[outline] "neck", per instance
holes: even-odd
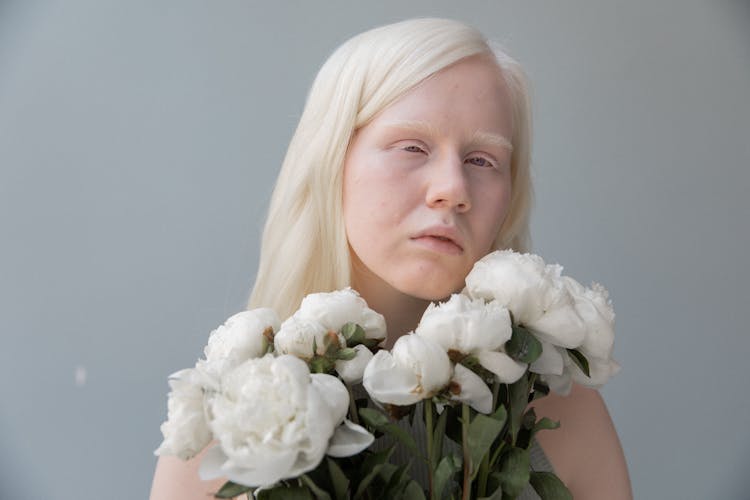
[[[351,285],[364,299],[370,308],[385,316],[388,337],[385,346],[389,350],[398,338],[414,330],[418,324],[421,317],[430,302],[429,300],[422,299],[400,292],[384,281],[370,273],[367,279],[356,279],[354,274]]]

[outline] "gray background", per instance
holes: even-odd
[[[211,329],[243,307],[256,270],[260,229],[271,186],[315,71],[330,52],[348,36],[377,25],[418,15],[464,19],[505,44],[526,67],[534,84],[536,140],[534,162],[537,199],[533,223],[535,250],[584,282],[595,279],[609,287],[618,313],[616,355],[624,369],[603,391],[623,442],[637,499],[749,498],[750,407],[745,393],[750,273],[747,261],[750,173],[750,9],[746,3],[725,1],[533,2],[313,2],[185,1],[5,1],[0,3],[0,287],[0,498],[131,499],[147,497],[166,408],[167,374],[194,363]]]

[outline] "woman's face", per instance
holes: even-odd
[[[356,133],[349,146],[344,166],[343,205],[345,226],[352,256],[352,283],[355,288],[384,285],[402,293],[428,300],[441,299],[462,288],[464,279],[476,261],[489,252],[508,211],[511,192],[511,102],[497,66],[484,56],[472,56],[433,75],[380,113]]]

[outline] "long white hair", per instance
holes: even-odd
[[[310,90],[304,110],[283,162],[271,200],[267,219],[263,233],[258,273],[248,307],[271,307],[283,318],[293,314],[306,294],[343,288],[350,284],[350,254],[345,231],[342,207],[342,180],[345,155],[354,132],[366,124],[385,108],[429,76],[464,58],[478,54],[488,54],[495,57],[513,104],[513,149],[511,161],[512,193],[509,212],[492,249],[510,248],[526,252],[529,242],[528,225],[532,194],[529,169],[530,160],[531,120],[527,82],[520,65],[498,47],[492,46],[477,30],[456,21],[441,19],[413,19],[372,29],[348,40],[335,51],[321,68]]]

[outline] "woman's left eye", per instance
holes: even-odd
[[[481,167],[494,167],[494,165],[491,161],[484,157],[478,156],[474,156],[476,157],[471,157],[466,160],[467,161],[474,165]]]

